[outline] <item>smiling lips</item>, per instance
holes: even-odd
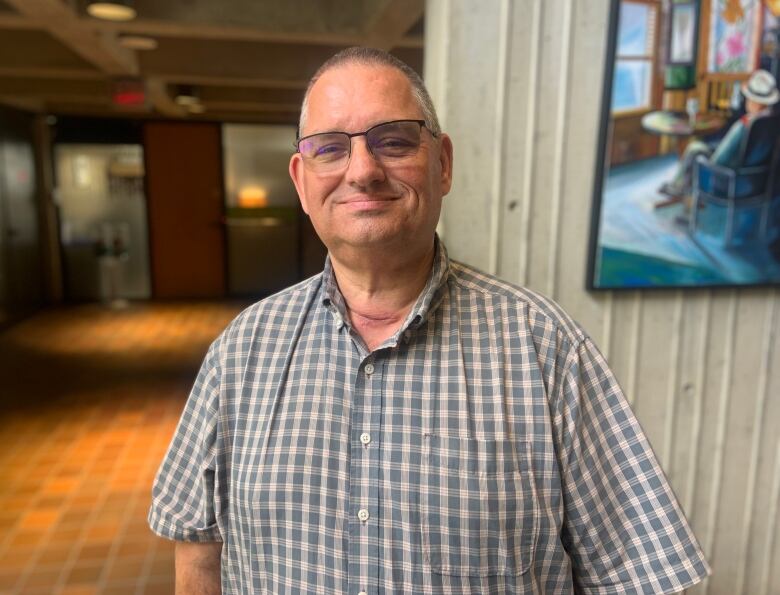
[[[354,196],[344,199],[338,201],[337,203],[356,208],[375,208],[394,201],[401,197],[397,196],[391,196],[361,195],[359,196]]]

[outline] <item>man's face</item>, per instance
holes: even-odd
[[[422,129],[420,149],[413,155],[397,161],[380,163],[367,150],[365,135],[353,138],[349,163],[342,168],[324,173],[313,171],[303,163],[300,152],[291,157],[289,170],[303,206],[323,242],[332,251],[340,248],[399,247],[410,250],[430,245],[439,216],[442,198],[451,186],[452,146],[446,134],[434,139],[427,129]],[[310,91],[307,119],[301,136],[324,132],[362,132],[382,122],[405,119],[423,119],[423,114],[413,97],[410,84],[402,73],[391,67],[348,64],[326,71]]]
[[[756,114],[766,109],[768,107],[765,105],[750,99],[746,97],[745,108],[746,112],[750,114]]]

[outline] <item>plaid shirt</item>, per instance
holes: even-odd
[[[222,585],[224,593],[408,594],[415,593],[673,593],[695,583],[710,572],[705,559],[662,472],[612,373],[590,339],[558,306],[544,298],[449,260],[440,242],[429,281],[399,331],[371,353],[352,328],[329,261],[323,273],[253,305],[237,317],[210,347],[155,483],[149,522],[158,535],[181,541],[222,541]]]

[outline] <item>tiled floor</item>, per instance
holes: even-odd
[[[95,305],[71,307],[44,312],[0,334],[0,594],[38,594],[171,594],[173,590],[173,545],[152,535],[145,524],[151,481],[170,438],[197,368],[209,343],[240,308],[239,304],[201,304],[133,305],[121,311]]]

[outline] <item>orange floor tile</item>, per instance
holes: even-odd
[[[185,304],[134,304],[122,311],[96,305],[69,307],[43,312],[0,334],[0,408],[0,431],[0,593],[9,595],[160,594],[173,592],[173,544],[152,535],[145,523],[152,479],[170,439],[188,391],[207,346],[244,304],[189,303]]]

